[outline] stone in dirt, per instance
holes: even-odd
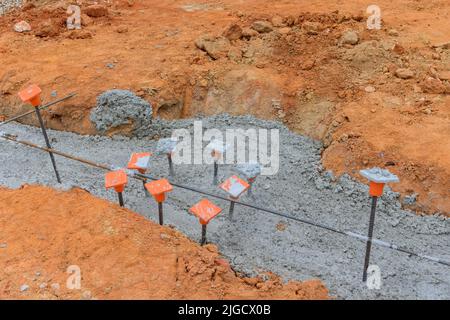
[[[439,79],[444,81],[447,80],[445,81],[450,81],[450,71],[443,71],[439,72]]]
[[[231,41],[239,39],[242,37],[242,28],[238,25],[234,23],[234,24],[231,25],[224,31],[223,36],[227,38],[227,39]]]
[[[201,37],[195,41],[195,45],[200,49],[206,52],[212,59],[216,60],[222,57],[226,57],[231,47],[230,42],[227,38],[223,37],[213,37],[208,35]]]
[[[14,31],[21,33],[23,32],[27,32],[31,31],[31,27],[29,23],[25,21],[20,21],[14,25]]]
[[[252,24],[252,28],[260,33],[267,33],[273,31],[273,27],[271,23],[267,21],[258,20],[260,21],[256,21]]]
[[[278,27],[283,27],[286,25],[283,23],[283,19],[282,17],[277,15],[278,16],[274,16],[271,21],[273,25],[273,26]]]
[[[250,38],[258,36],[259,34],[256,30],[249,28],[244,28],[242,32],[242,37],[249,39]]]
[[[410,79],[414,77],[414,72],[411,70],[407,68],[400,68],[395,71],[395,76],[401,79]]]
[[[96,18],[106,16],[108,15],[108,9],[106,6],[95,4],[97,5],[92,5],[87,7],[83,9],[83,12],[87,14],[90,17]]]
[[[309,35],[316,35],[321,31],[323,30],[323,26],[321,23],[315,22],[307,21],[302,24],[302,29]]]
[[[428,77],[423,81],[421,82],[420,86],[424,93],[438,94],[442,94],[446,92],[446,87],[443,82],[438,79],[432,77]]]
[[[59,35],[59,29],[56,23],[55,24],[52,20],[49,20],[45,21],[40,24],[34,34],[38,37],[54,37]]]
[[[359,37],[356,31],[351,30],[347,30],[342,36],[341,39],[341,43],[344,44],[356,45],[359,41]]]

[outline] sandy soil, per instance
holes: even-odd
[[[328,299],[328,291],[319,280],[283,283],[276,276],[269,274],[263,275],[259,278],[241,278],[232,271],[227,261],[221,257],[214,245],[200,246],[180,233],[168,227],[162,227],[131,211],[92,196],[87,191],[75,189],[65,192],[39,186],[25,186],[18,190],[0,189],[0,227],[2,231],[0,254],[0,288],[0,298],[39,299],[233,299]],[[67,289],[66,283],[70,275],[66,271],[71,264],[79,266],[81,273],[81,289]],[[23,285],[29,286],[28,290],[20,291]],[[71,241],[77,241],[77,246],[70,245]]]
[[[86,19],[82,31],[67,31],[63,26],[66,18],[64,2],[47,1],[50,5],[16,13],[0,18],[0,58],[4,67],[0,72],[0,113],[8,116],[25,110],[16,97],[17,91],[29,82],[38,82],[44,89],[44,96],[48,101],[53,90],[60,96],[72,91],[79,91],[76,99],[51,109],[45,116],[49,127],[89,134],[95,131],[88,116],[98,94],[112,88],[130,89],[152,103],[156,114],[164,118],[183,118],[201,113],[210,114],[225,111],[234,114],[253,114],[262,118],[274,118],[282,121],[293,130],[322,140],[327,148],[323,154],[324,165],[339,174],[347,172],[355,176],[360,168],[376,165],[387,167],[401,177],[401,183],[393,187],[404,195],[416,193],[418,201],[412,209],[419,211],[449,213],[450,167],[450,115],[449,78],[450,52],[447,46],[435,47],[450,40],[450,3],[445,0],[421,1],[414,0],[376,1],[382,11],[383,29],[369,32],[366,28],[366,1],[279,1],[232,1],[114,1],[109,6],[109,16]],[[291,29],[287,31],[280,27],[273,32],[231,42],[225,53],[220,51],[214,58],[196,47],[195,41],[205,35],[220,36],[232,23],[247,28],[256,20],[272,20],[278,14]],[[358,45],[339,45],[342,34],[348,29],[356,30],[361,38]],[[13,24],[23,19],[29,21],[34,31],[28,34],[19,34],[12,31]],[[414,72],[413,78],[404,80],[393,75],[398,68],[408,68]],[[306,31],[311,24],[319,30],[313,34]],[[82,11],[90,2],[83,1]]]

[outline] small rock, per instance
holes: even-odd
[[[235,47],[231,47],[228,53],[228,58],[233,61],[238,62],[241,60],[242,56],[242,52],[240,48]]]
[[[367,93],[372,93],[376,91],[375,87],[371,86],[367,86],[366,85],[365,90]]]
[[[0,246],[0,248],[4,249],[2,248],[7,248],[7,243],[1,243]]]
[[[344,44],[356,45],[359,41],[359,38],[358,33],[352,30],[348,30],[342,35],[341,39],[341,43]]]
[[[116,30],[117,33],[127,33],[128,31],[128,27],[123,25],[121,26],[119,26]]]
[[[112,63],[107,63],[106,66],[107,68],[112,69],[116,66]]]
[[[391,36],[395,36],[395,37],[399,35],[399,32],[395,29],[391,29],[388,31],[388,35]]]
[[[43,22],[38,26],[38,27],[34,34],[38,37],[54,37],[58,35],[59,33],[58,25],[54,22],[52,20],[48,20]]]
[[[302,24],[302,28],[307,34],[312,35],[316,35],[321,31],[323,30],[323,27],[321,23],[307,21]]]
[[[243,34],[243,30],[242,29],[239,25],[235,24],[232,24],[224,31],[223,36],[227,38],[227,39],[231,41],[236,40],[241,38]]]
[[[428,77],[423,81],[421,82],[420,86],[424,93],[437,94],[442,94],[446,92],[446,86],[438,79],[432,77]]]
[[[227,38],[223,37],[213,37],[206,35],[199,37],[195,42],[195,45],[200,49],[206,52],[212,59],[216,60],[222,57],[226,57],[230,49],[230,42]]]
[[[60,287],[59,283],[55,283],[51,284],[51,288],[53,291],[57,291],[61,288]]]
[[[14,31],[21,33],[23,32],[27,32],[31,31],[31,27],[29,23],[25,21],[20,21],[14,25]]]
[[[96,4],[87,7],[83,9],[83,12],[87,14],[90,17],[96,18],[106,16],[108,15],[108,8],[105,6]]]
[[[404,54],[406,50],[405,49],[404,47],[398,44],[395,44],[392,49],[393,52],[400,55]]]
[[[313,59],[309,59],[305,61],[304,61],[301,66],[301,69],[304,70],[310,70],[314,67],[315,63],[315,60]]]
[[[72,30],[68,35],[67,33],[67,38],[74,40],[75,39],[88,39],[92,38],[92,34],[90,31],[84,30]]]
[[[29,288],[30,287],[26,284],[24,284],[20,287],[20,291],[23,292],[27,291]]]
[[[407,68],[400,68],[395,71],[395,76],[401,79],[410,79],[414,77],[414,72],[411,70]]]
[[[438,76],[440,80],[443,80],[450,81],[450,71],[441,71],[443,72],[439,72]]]
[[[244,28],[242,32],[242,37],[249,39],[250,38],[258,36],[259,34],[256,30],[249,28]]]
[[[256,21],[252,24],[252,28],[260,33],[267,33],[273,31],[273,27],[271,23],[267,21],[265,21],[259,20],[261,21]]]
[[[41,290],[46,288],[47,287],[47,283],[41,283],[39,286],[39,287]]]
[[[82,299],[86,300],[90,300],[92,299],[92,295],[90,291],[88,289],[86,292],[85,290],[82,294]]]
[[[273,26],[278,27],[283,27],[286,25],[283,22],[283,18],[280,16],[277,15],[273,17],[271,21]]]
[[[292,30],[292,28],[288,27],[285,27],[278,29],[278,32],[281,34],[286,35],[284,34],[289,34]]]

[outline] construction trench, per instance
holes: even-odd
[[[321,279],[330,290],[330,295],[340,299],[442,299],[450,296],[450,285],[448,277],[448,265],[413,256],[374,244],[370,261],[381,269],[382,282],[381,289],[369,289],[361,279],[365,243],[355,238],[236,204],[233,221],[228,216],[229,201],[208,197],[224,211],[208,224],[208,241],[218,245],[220,251],[230,262],[235,271],[252,276],[268,271],[278,274],[285,280]],[[320,163],[321,143],[293,133],[279,123],[259,120],[252,117],[234,117],[224,114],[200,119],[204,129],[215,128],[224,131],[228,128],[263,128],[280,130],[280,170],[275,176],[259,176],[253,186],[253,197],[243,195],[240,200],[253,205],[282,212],[289,216],[360,235],[366,235],[370,208],[367,186],[353,180],[347,175],[335,180],[331,172],[324,171]],[[117,203],[117,195],[113,190],[106,191],[104,185],[104,171],[78,162],[55,155],[58,169],[63,183],[57,184],[47,153],[8,141],[1,141],[1,185],[16,189],[23,184],[40,184],[62,189],[80,187],[100,197]],[[387,188],[378,205],[374,237],[409,251],[449,263],[450,256],[448,252],[450,224],[448,219],[440,215],[420,216],[401,208],[398,195]],[[156,178],[168,177],[167,157],[156,155],[156,141],[141,134],[140,138],[93,136],[83,136],[72,133],[48,130],[53,149],[85,159],[119,168],[125,167],[132,152],[153,152],[148,174]],[[188,209],[205,196],[176,187],[168,196],[164,204],[164,221],[198,242],[200,237],[200,226],[196,217],[188,214]],[[169,179],[172,183],[188,186],[225,197],[225,193],[212,183],[212,165],[175,165],[175,177]],[[154,221],[158,221],[158,203],[145,195],[141,181],[131,179],[123,194],[125,206]],[[18,140],[24,140],[43,145],[43,140],[39,128],[10,123],[2,126],[2,131],[16,135]],[[156,120],[151,136],[158,130],[162,138],[175,128],[186,128],[192,132],[194,119],[158,123],[165,129],[159,131]],[[236,172],[233,165],[220,165],[218,179],[222,181]]]
[[[187,4],[182,1],[80,1],[82,30],[69,30],[66,24],[68,2],[7,0],[0,3],[0,60],[6,59],[0,72],[0,214],[0,260],[4,266],[0,275],[0,297],[67,299],[137,298],[226,299],[246,298],[293,299],[450,299],[450,243],[448,130],[450,86],[449,2],[397,1],[381,0],[383,30],[368,30],[366,3],[360,0],[345,3],[319,0],[310,2],[226,1]],[[227,130],[237,129],[248,155],[255,150],[245,130],[279,130],[279,160],[273,174],[260,175],[236,202],[231,200],[220,184],[235,175],[248,181],[234,164],[196,163],[195,135],[200,125],[201,134],[210,129],[218,131],[225,137]],[[160,153],[159,141],[184,130],[194,138],[189,154],[194,163],[173,163],[174,174],[170,174],[167,155]],[[370,197],[369,183],[359,170],[375,167],[388,168],[401,180],[397,185],[388,183],[379,199]],[[75,292],[54,290],[53,285],[63,283],[58,273],[72,263],[83,265],[85,288]],[[142,180],[168,179],[174,189],[166,194],[161,207],[142,185]],[[191,208],[205,198],[223,210],[203,227]],[[125,170],[129,180],[122,193],[105,187],[105,174],[109,171]],[[44,105],[39,115],[20,94],[32,83],[40,86]],[[132,154],[151,152],[147,173],[138,174],[126,168]],[[368,276],[382,276],[374,282],[361,280],[368,264],[372,268]],[[268,136],[269,160],[274,161],[277,154]],[[229,271],[214,283],[218,267]],[[39,217],[52,217],[49,205],[55,205],[55,221]],[[280,277],[284,284],[272,283],[269,274]],[[207,151],[211,136],[199,142]],[[29,59],[22,61],[16,57],[26,50]],[[45,191],[51,197],[43,203],[38,200]],[[104,209],[87,210],[93,201]],[[199,294],[185,289],[200,284]],[[131,224],[113,225],[115,217]],[[233,283],[242,296],[227,290]],[[373,241],[367,241],[367,235],[373,226]],[[116,278],[109,264],[116,261]],[[80,198],[87,202],[70,207]],[[49,127],[43,136],[40,124]],[[74,222],[70,228],[63,228],[68,221]],[[95,281],[100,273],[103,286]],[[137,241],[130,246],[123,239]]]

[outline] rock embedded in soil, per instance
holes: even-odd
[[[27,32],[31,31],[31,27],[29,23],[25,21],[20,21],[14,25],[14,31],[18,32],[19,33]]]
[[[88,15],[90,17],[96,18],[103,17],[108,15],[108,8],[105,6],[97,4],[95,4],[82,9],[82,11]]]
[[[234,24],[231,25],[224,31],[223,36],[227,38],[227,39],[231,41],[240,39],[242,36],[242,28],[238,25],[234,23]]]
[[[438,79],[431,77],[427,77],[426,79],[421,82],[420,86],[422,90],[424,93],[437,94],[442,94],[446,92],[446,87],[443,82]]]
[[[354,45],[358,44],[359,40],[359,37],[357,32],[352,30],[348,30],[342,35],[341,39],[341,43],[345,45],[346,44]]]
[[[415,74],[414,73],[413,71],[407,68],[400,68],[395,71],[395,76],[401,79],[409,79],[413,78]]]
[[[206,52],[212,59],[216,60],[227,56],[231,46],[230,42],[227,38],[223,37],[216,37],[205,35],[199,38],[195,41],[195,45],[200,49]]]
[[[242,37],[249,39],[250,38],[258,36],[259,34],[256,30],[249,28],[244,28],[242,32]]]
[[[307,21],[302,24],[302,29],[309,35],[316,35],[321,31],[323,30],[323,26],[321,23],[315,22]]]
[[[258,32],[261,33],[268,33],[272,31],[273,31],[273,27],[271,23],[267,21],[258,20],[260,21],[256,21],[252,24],[252,28]]]
[[[274,16],[271,20],[273,26],[278,27],[283,27],[287,26],[283,23],[283,18],[281,16],[275,15],[277,16]]]

